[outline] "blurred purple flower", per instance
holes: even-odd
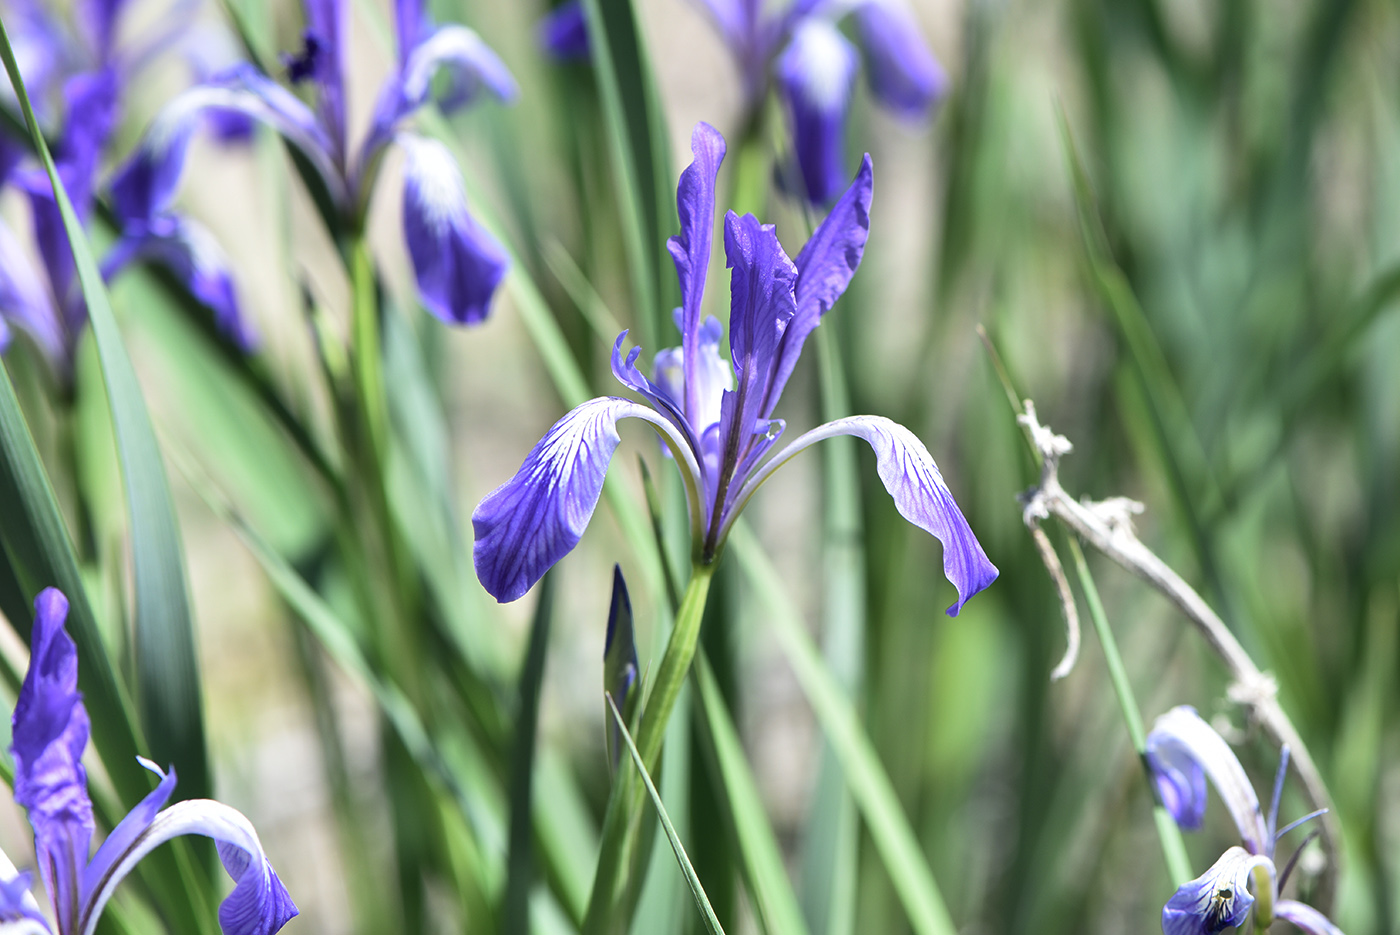
[[[49,587],[36,598],[30,664],[14,709],[11,752],[15,762],[14,797],[26,809],[35,837],[35,853],[45,887],[51,897],[57,935],[90,935],[114,890],[136,864],[159,845],[184,834],[201,834],[215,839],[224,866],[236,884],[219,909],[220,928],[229,935],[273,935],[298,911],[267,859],[257,835],[246,817],[228,806],[209,800],[189,800],[164,808],[177,782],[173,768],[166,772],[145,759],[140,762],[160,779],[157,787],[116,826],[89,859],[95,825],[82,756],[89,740],[89,719],[77,688],[78,664],[75,645],[64,629],[69,604],[61,592]],[[0,929],[17,922],[21,931],[51,931],[35,899],[28,891],[30,875],[21,872],[0,885]]]
[[[519,91],[507,67],[474,31],[455,23],[431,29],[421,0],[396,0],[395,11],[400,37],[399,66],[381,87],[368,134],[352,155],[346,132],[346,45],[348,10],[343,0],[307,0],[303,49],[285,60],[289,81],[311,81],[318,91],[315,110],[247,63],[233,67],[177,97],[157,116],[141,145],[113,184],[120,213],[137,226],[164,212],[182,174],[190,138],[205,114],[240,114],[273,127],[307,158],[320,176],[344,221],[351,227],[362,223],[385,150],[397,141],[407,152],[404,187],[404,228],[425,309],[447,323],[470,324],[485,319],[491,297],[509,265],[504,248],[470,216],[459,171],[443,146],[403,130],[406,120],[433,97],[434,77],[444,71],[447,85],[437,101],[446,111],[466,105],[485,90],[504,102],[513,102]]]
[[[1147,739],[1145,755],[1163,805],[1183,829],[1196,830],[1202,826],[1207,800],[1206,780],[1210,780],[1235,822],[1244,846],[1229,848],[1205,874],[1181,886],[1163,908],[1162,927],[1165,935],[1214,935],[1241,924],[1253,910],[1258,928],[1267,930],[1274,917],[1285,918],[1310,935],[1341,935],[1338,929],[1317,911],[1299,902],[1277,898],[1292,868],[1296,853],[1280,875],[1274,860],[1278,839],[1326,810],[1311,813],[1278,830],[1277,814],[1289,760],[1288,746],[1283,746],[1269,813],[1266,818],[1253,787],[1239,761],[1222,737],[1189,706],[1179,706],[1158,717]]]
[[[757,107],[767,93],[771,74],[789,112],[802,194],[814,205],[828,205],[843,191],[845,180],[844,131],[858,64],[862,60],[875,99],[902,119],[919,120],[944,96],[948,78],[922,39],[915,18],[904,0],[794,0],[778,11],[766,9],[762,0],[701,0],[737,63],[749,108]],[[568,0],[541,22],[540,31],[544,49],[557,60],[574,60],[588,55],[586,23],[579,0]],[[849,41],[836,26],[847,15],[854,21],[856,43]]]
[[[944,546],[944,568],[960,595],[948,612],[955,615],[967,599],[990,584],[997,574],[959,510],[926,448],[907,428],[877,416],[853,416],[815,428],[763,463],[784,427],[771,415],[809,334],[845,290],[863,255],[874,176],[868,155],[852,183],[797,256],[790,260],[771,226],[729,211],[724,224],[725,251],[731,271],[730,366],[718,355],[722,326],[713,318],[702,320],[702,298],[711,250],[716,175],[725,153],[725,142],[717,130],[701,122],[692,135],[693,163],[682,174],[676,195],[681,231],[669,241],[683,302],[674,314],[683,345],[656,354],[650,380],[635,366],[640,347],[622,357],[624,331],[614,346],[612,369],[617,379],[652,405],[610,396],[591,400],[561,418],[527,456],[517,475],[485,498],[473,513],[475,568],[485,588],[500,601],[515,600],[576,545],[596,506],[610,459],[620,441],[615,423],[626,416],[647,420],[658,430],[679,466],[688,491],[694,558],[713,562],[740,511],[759,486],[790,457],[818,441],[841,433],[862,437],[875,449],[878,473],[903,516],[940,539]]]

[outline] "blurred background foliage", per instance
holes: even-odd
[[[1330,784],[1346,837],[1335,919],[1351,935],[1400,931],[1400,315],[1400,9],[1382,0],[915,0],[924,33],[952,80],[936,117],[912,128],[855,99],[849,159],[871,152],[877,179],[866,261],[779,408],[791,436],[843,409],[895,417],[926,441],[1002,577],[953,620],[937,544],[898,518],[866,453],[848,447],[795,463],[757,499],[747,518],[787,595],[852,697],[960,932],[1152,932],[1169,891],[1146,791],[1093,636],[1068,679],[1048,681],[1065,643],[1057,601],[1015,500],[1037,474],[975,327],[983,324],[1019,390],[1075,445],[1060,474],[1071,494],[1140,499],[1139,535],[1202,592],[1267,672]],[[159,273],[131,272],[113,285],[113,300],[171,469],[196,619],[214,789],[251,817],[302,912],[287,932],[512,931],[506,880],[523,872],[535,932],[573,931],[588,889],[609,774],[603,750],[602,648],[613,562],[631,582],[644,671],[671,617],[655,559],[630,530],[645,513],[639,458],[649,463],[674,534],[680,512],[676,479],[644,431],[627,429],[613,473],[623,489],[551,578],[552,606],[493,604],[471,575],[468,514],[574,399],[557,363],[563,353],[589,393],[617,393],[606,364],[616,326],[663,327],[671,279],[656,275],[657,307],[643,311],[600,82],[590,66],[547,63],[533,32],[543,4],[436,0],[435,17],[475,27],[510,66],[523,88],[515,108],[482,107],[431,125],[456,147],[474,204],[512,246],[517,266],[484,326],[451,332],[417,311],[392,186],[379,191],[369,234],[386,295],[385,359],[396,445],[388,476],[423,607],[406,667],[359,608],[342,548],[347,520],[307,452],[334,448],[335,411],[303,295],[328,334],[348,334],[351,285],[279,142],[266,132],[240,150],[201,141],[180,201],[225,243],[265,347],[250,363],[229,352]],[[905,910],[872,838],[855,817],[766,602],[732,549],[716,583],[703,641],[812,933],[908,931]],[[645,61],[655,72],[657,188],[668,200],[695,121],[712,121],[735,143],[721,179],[721,203],[774,221],[794,254],[809,222],[770,182],[782,121],[745,113],[737,72],[697,3],[635,0]],[[100,374],[86,341],[69,401],[22,346],[5,360],[80,547],[90,597],[125,674],[126,523]],[[1090,555],[1145,716],[1184,702],[1232,723],[1246,766],[1262,787],[1277,758],[1227,700],[1226,672],[1161,596]],[[675,718],[661,785],[673,821],[728,932],[765,924],[739,859],[729,796],[701,718]],[[393,63],[387,7],[354,3],[353,125],[363,132],[378,79]],[[301,10],[279,0],[232,0],[200,14],[213,29],[235,11],[264,60],[298,45]],[[671,856],[659,842],[634,932],[696,931],[699,924]],[[148,69],[132,92],[119,138],[123,153],[189,76],[177,59]],[[517,750],[538,693],[532,859],[510,817],[524,787]],[[1216,802],[1206,831],[1187,840],[1196,872],[1232,841]],[[5,805],[0,843],[23,866],[27,833],[17,809]],[[722,316],[728,276],[712,264],[709,309]],[[531,632],[548,636],[542,667],[523,665]],[[137,4],[133,20],[159,21],[162,1]],[[1076,199],[1070,147],[1088,176]],[[1296,789],[1285,797],[1285,818],[1305,810]]]

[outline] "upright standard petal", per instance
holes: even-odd
[[[596,507],[610,460],[620,440],[615,423],[626,417],[642,418],[667,430],[671,425],[657,413],[625,398],[603,397],[586,402],[561,418],[529,453],[515,477],[482,499],[471,517],[475,534],[474,563],[479,579],[487,591],[501,603],[515,601],[578,543]]]
[[[14,710],[11,752],[15,762],[14,799],[26,809],[35,834],[35,851],[43,878],[57,911],[60,932],[75,932],[81,872],[86,863],[94,824],[81,758],[89,738],[89,720],[77,689],[78,667],[76,647],[64,629],[69,603],[60,591],[48,587],[36,597],[30,663]]]
[[[312,74],[319,87],[318,107],[322,124],[329,132],[331,153],[336,164],[342,171],[346,168],[347,142],[346,57],[348,51],[349,21],[345,0],[305,0],[308,48],[314,47]]]
[[[429,312],[448,324],[476,324],[488,317],[490,301],[509,266],[509,258],[500,243],[470,216],[458,167],[445,146],[436,140],[405,135],[399,139],[407,154],[403,207],[404,231],[423,303]]]
[[[63,134],[58,145],[55,160],[66,169],[64,182],[69,185],[69,194],[80,217],[86,218],[94,182],[103,150],[118,119],[120,82],[116,72],[108,67],[96,71],[81,73],[68,80],[64,86],[64,96],[68,105]]]
[[[1267,858],[1257,857],[1238,847],[1230,847],[1205,874],[1181,886],[1167,903],[1162,912],[1162,928],[1165,935],[1214,935],[1244,923],[1256,898],[1248,891],[1253,868],[1262,864],[1271,865]]]
[[[1311,907],[1293,900],[1279,900],[1274,907],[1274,915],[1291,923],[1307,935],[1342,935],[1342,931],[1320,912]]]
[[[114,858],[84,907],[84,923],[80,935],[93,935],[101,912],[117,886],[140,860],[161,844],[183,835],[198,834],[215,839],[224,868],[235,881],[235,888],[219,907],[220,926],[225,935],[272,935],[298,914],[298,910],[268,861],[256,832],[246,817],[231,807],[209,800],[196,799],[180,802],[162,811]]]
[[[863,50],[867,76],[875,97],[900,116],[913,119],[921,116],[944,95],[947,87],[947,76],[924,42],[912,12],[899,0],[866,0],[855,11],[859,40]]]
[[[703,295],[712,249],[716,177],[726,152],[725,141],[719,132],[707,123],[699,122],[693,130],[691,141],[693,161],[682,173],[677,190],[677,206],[681,232],[669,239],[667,245],[676,269],[682,297],[681,313],[677,325],[681,333],[686,391],[683,403],[686,415],[700,429],[704,428],[697,421],[700,403],[694,391],[699,348]]]
[[[585,61],[589,59],[591,52],[586,20],[581,0],[568,0],[555,8],[540,21],[538,28],[539,42],[544,51],[553,59],[560,62]]]
[[[1238,759],[1223,738],[1201,718],[1194,708],[1185,705],[1174,708],[1157,718],[1147,739],[1146,750],[1149,762],[1159,776],[1170,775],[1170,769],[1182,771],[1182,763],[1188,759],[1195,762],[1210,780],[1233,817],[1246,848],[1253,854],[1270,854],[1272,840],[1255,791]],[[1176,794],[1184,796],[1179,811],[1189,819],[1204,811],[1204,791],[1198,784],[1167,780]],[[1159,777],[1158,786],[1162,790],[1164,780]]]
[[[787,46],[777,61],[777,77],[792,118],[794,144],[804,192],[810,202],[819,205],[829,202],[839,193],[846,177],[843,166],[844,126],[858,61],[856,51],[831,22],[813,16],[798,23]]]
[[[740,217],[730,211],[725,218],[725,250],[731,273],[730,352],[735,374],[735,390],[723,394],[720,425],[720,483],[751,459],[756,444],[763,448],[773,440],[759,427],[781,337],[796,311],[795,297],[796,269],[778,242],[773,225],[762,225],[751,215]],[[722,510],[727,509],[728,499],[716,506]]]
[[[401,67],[407,63],[412,53],[430,34],[431,28],[425,5],[425,0],[394,0],[394,9],[398,40],[399,61]]]
[[[873,195],[873,166],[867,153],[851,185],[819,225],[795,259],[798,276],[795,288],[796,313],[784,333],[780,344],[774,377],[765,406],[761,410],[763,417],[770,416],[800,356],[806,338],[845,291],[861,262],[869,230],[869,210]]]

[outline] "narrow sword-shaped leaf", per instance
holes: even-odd
[[[645,786],[698,908],[711,935],[724,935],[724,931],[717,918],[705,892],[666,811],[660,795],[647,771],[641,754],[636,746],[624,720],[613,701],[611,695],[607,695],[608,705],[615,723]]]
[[[0,26],[5,64],[29,126],[31,137],[48,174],[67,234],[100,356],[127,493],[135,587],[136,664],[139,682],[139,714],[155,760],[176,764],[184,778],[182,797],[207,798],[211,793],[195,645],[179,532],[167,483],[164,466],[136,376],[124,346],[87,238],[70,202],[31,107],[6,34]]]
[[[722,784],[732,826],[742,859],[739,871],[747,885],[763,931],[770,935],[807,935],[808,930],[783,863],[782,853],[766,813],[739,736],[707,658],[702,649],[693,668],[700,701],[697,706]]]

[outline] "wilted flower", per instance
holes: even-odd
[[[89,860],[94,823],[82,759],[89,737],[89,720],[79,692],[76,647],[64,628],[69,603],[61,592],[49,587],[36,598],[30,663],[13,714],[14,799],[26,809],[34,832],[39,871],[52,902],[53,916],[48,920],[29,891],[30,875],[21,872],[0,884],[0,931],[49,932],[51,920],[58,935],[90,935],[114,890],[136,864],[159,845],[184,834],[201,834],[215,839],[223,865],[237,884],[218,909],[221,928],[229,935],[273,935],[298,911],[266,858],[257,835],[247,818],[231,807],[209,800],[186,800],[164,808],[176,785],[176,774],[143,759],[141,763],[159,778],[159,785],[114,828]]]
[[[464,188],[455,162],[442,143],[404,131],[404,122],[432,98],[434,78],[443,70],[449,79],[438,102],[447,110],[464,106],[485,89],[506,103],[517,97],[517,87],[507,67],[474,31],[455,23],[431,29],[420,0],[397,0],[395,7],[400,44],[398,66],[381,88],[368,136],[353,152],[347,139],[346,98],[348,10],[343,0],[308,0],[302,51],[285,59],[290,80],[313,82],[318,93],[315,110],[249,64],[239,65],[177,97],[158,115],[140,147],[113,185],[121,215],[138,227],[167,216],[182,173],[190,139],[202,113],[241,113],[275,128],[313,165],[342,221],[353,229],[362,225],[384,152],[395,141],[406,149],[404,230],[424,306],[446,323],[476,323],[487,315],[490,298],[509,265],[504,249],[468,213]]]
[[[668,243],[678,274],[683,305],[674,312],[683,345],[657,353],[650,380],[635,366],[640,347],[623,356],[624,331],[615,344],[611,366],[617,379],[652,405],[610,396],[588,401],[560,419],[528,455],[516,476],[484,499],[473,514],[475,567],[485,588],[501,602],[517,599],[576,544],[596,507],[610,459],[620,440],[615,423],[626,417],[641,418],[656,427],[680,469],[688,492],[694,557],[705,564],[714,561],[740,511],[760,485],[789,458],[819,440],[843,433],[863,438],[875,449],[878,473],[902,515],[943,542],[945,571],[960,593],[951,614],[998,574],[962,516],[927,449],[907,428],[877,416],[852,416],[815,428],[765,462],[784,425],[771,416],[808,335],[844,291],[860,261],[866,240],[873,179],[868,156],[853,182],[793,261],[779,244],[773,226],[728,212],[724,226],[725,251],[731,271],[730,366],[718,354],[723,327],[712,317],[701,321],[703,290],[710,257],[716,175],[725,152],[724,140],[715,129],[701,122],[692,135],[693,162],[681,176],[677,198],[681,232]]]
[[[1274,918],[1284,918],[1311,935],[1341,935],[1338,929],[1319,912],[1294,900],[1278,899],[1278,894],[1287,881],[1297,855],[1279,872],[1275,863],[1276,844],[1282,836],[1324,812],[1314,812],[1277,830],[1277,811],[1289,760],[1288,747],[1283,748],[1267,819],[1240,762],[1223,739],[1189,706],[1178,706],[1157,719],[1146,743],[1146,759],[1152,771],[1161,801],[1182,828],[1194,831],[1202,826],[1207,800],[1206,779],[1210,780],[1235,821],[1244,846],[1229,848],[1207,872],[1180,887],[1163,909],[1162,926],[1165,935],[1212,935],[1241,924],[1252,911],[1259,929],[1267,929]]]

